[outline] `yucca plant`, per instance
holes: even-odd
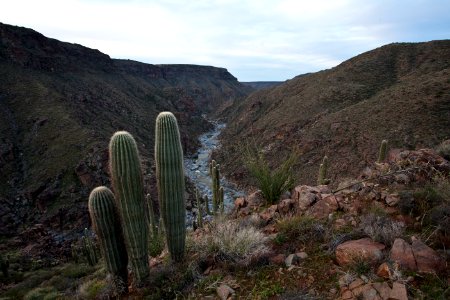
[[[267,204],[272,204],[278,201],[283,193],[294,187],[294,175],[292,169],[292,167],[298,159],[298,155],[295,151],[277,167],[272,170],[262,151],[248,147],[244,155],[244,162],[247,168],[256,181],[257,186],[261,191],[264,198],[267,202]]]

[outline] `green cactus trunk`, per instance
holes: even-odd
[[[220,213],[223,214],[224,214],[224,191],[223,187],[220,187],[218,193],[219,205],[220,209]]]
[[[199,194],[199,192],[200,191],[196,190],[196,200],[198,212],[197,215],[197,224],[199,228],[203,227],[203,212],[201,200],[202,200]]]
[[[329,184],[330,180],[328,178],[327,180],[328,162],[328,157],[326,156],[325,155],[321,164],[320,164],[318,180],[318,185],[324,185]]]
[[[387,150],[387,140],[383,140],[380,146],[378,160],[377,162],[380,163],[384,162],[386,158]]]
[[[135,140],[128,132],[122,131],[115,133],[111,139],[109,146],[110,164],[110,170],[115,196],[116,206],[122,222],[124,238],[132,268],[135,275],[137,285],[141,285],[149,275],[148,254],[148,228],[146,220],[146,206],[144,197],[143,180],[140,161],[137,146]]]
[[[101,251],[105,259],[106,267],[109,273],[113,275],[116,280],[114,280],[119,291],[125,292],[127,288],[127,280],[128,270],[127,272],[128,259],[119,218],[114,203],[114,194],[106,187],[102,186],[94,189],[89,196],[89,204],[88,204],[90,216],[92,221],[93,227],[99,239]]]
[[[177,262],[182,261],[184,256],[185,246],[186,226],[185,222],[186,217],[184,193],[185,189],[183,159],[183,154],[177,121],[174,115],[169,112],[161,112],[156,119],[155,136],[155,153],[157,184],[158,188],[161,214],[165,228],[168,248],[172,259]]]
[[[210,173],[212,180],[212,202],[213,214],[216,214],[220,206],[220,165],[215,162],[217,161],[213,160],[210,164]]]
[[[207,195],[205,194],[203,198],[204,200],[206,210],[206,214],[209,215],[211,215],[211,212],[209,206],[209,200]]]

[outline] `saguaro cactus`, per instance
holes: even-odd
[[[132,268],[134,272],[137,284],[139,285],[149,276],[148,253],[148,228],[146,220],[146,205],[144,197],[143,180],[139,156],[137,146],[133,137],[128,132],[122,131],[118,131],[112,137],[109,145],[110,163],[110,170],[115,196],[116,206],[122,222],[124,238]]]
[[[90,215],[94,229],[99,239],[101,251],[105,260],[107,270],[117,279],[116,284],[117,288],[121,291],[125,291],[127,287],[127,280],[128,270],[127,272],[128,259],[119,218],[114,203],[114,196],[109,188],[101,186],[94,189],[89,196],[89,202],[88,206]]]
[[[386,158],[387,150],[387,140],[383,140],[380,146],[378,160],[377,162],[380,163],[384,162]]]
[[[156,119],[155,134],[156,138],[155,143],[155,152],[156,172],[161,214],[165,226],[168,248],[172,259],[177,262],[182,260],[184,256],[186,228],[185,221],[186,216],[184,195],[185,189],[183,159],[183,154],[177,121],[174,115],[170,112],[161,112]]]
[[[318,185],[326,185],[330,183],[330,179],[327,179],[328,163],[328,157],[326,156],[325,155],[319,168],[318,182]]]
[[[200,197],[199,192],[200,191],[196,190],[196,200],[198,212],[197,213],[197,223],[198,227],[203,227],[203,212],[202,201],[202,197]]]
[[[212,199],[213,213],[216,214],[220,205],[220,165],[215,162],[217,161],[213,160],[212,160],[209,166],[211,178],[212,178]]]

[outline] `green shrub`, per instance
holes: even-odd
[[[448,160],[450,160],[450,140],[447,140],[443,142],[436,148],[437,153],[443,157]]]
[[[263,196],[269,205],[278,201],[284,192],[293,188],[294,182],[294,177],[292,167],[296,162],[298,157],[297,153],[293,153],[276,168],[272,169],[269,164],[262,151],[253,150],[248,147],[244,155],[244,162],[250,173],[256,181],[257,186],[261,191]]]

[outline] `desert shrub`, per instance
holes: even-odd
[[[62,297],[54,287],[39,287],[30,291],[24,296],[24,300],[43,300],[58,299],[58,297]]]
[[[372,213],[370,213],[361,217],[361,221],[359,226],[360,230],[361,230],[373,240],[384,244],[388,246],[391,246],[396,238],[401,237],[404,231],[404,224],[393,220],[387,215],[379,215]]]
[[[256,259],[262,256],[268,252],[268,247],[266,246],[267,238],[261,231],[252,226],[243,226],[232,220],[224,220],[216,219],[210,226],[210,231],[203,236],[194,246],[198,252],[206,256],[213,256],[215,259],[243,264],[247,265]]]
[[[260,151],[247,147],[247,150],[244,154],[244,162],[250,173],[254,178],[258,187],[261,191],[263,196],[269,205],[278,201],[283,193],[293,188],[294,182],[294,177],[292,167],[295,163],[297,161],[298,155],[294,152],[276,168],[272,169],[269,164],[262,151]]]
[[[96,270],[96,268],[88,265],[89,264],[68,264],[62,271],[62,275],[69,278],[80,278],[92,273]]]
[[[322,242],[325,240],[326,234],[326,227],[320,221],[316,219],[311,217],[301,216],[292,216],[294,217],[285,218],[279,221],[276,226],[279,231],[279,235],[283,236],[289,241],[297,241],[303,244]]]
[[[447,236],[450,235],[450,204],[442,204],[432,208],[427,214],[424,219],[424,225],[428,226],[432,226],[436,228],[443,234]]]
[[[448,160],[450,160],[450,140],[447,140],[443,142],[436,148],[437,153],[443,157]]]

